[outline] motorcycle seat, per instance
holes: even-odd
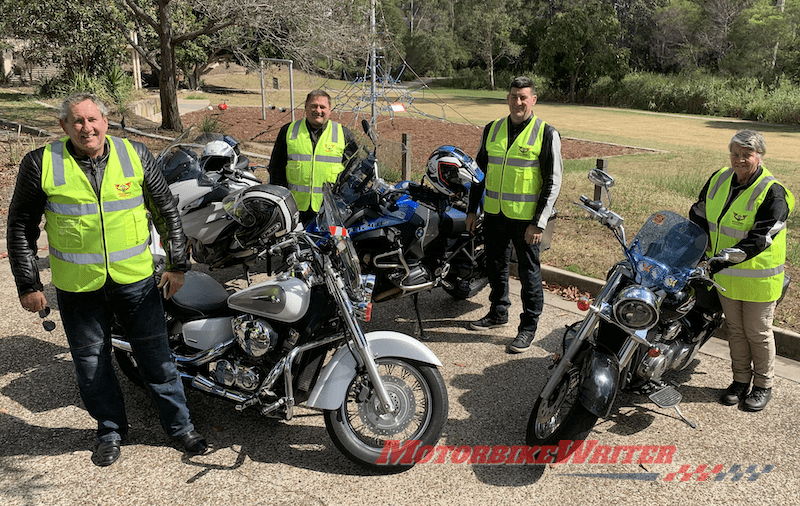
[[[210,276],[202,272],[188,271],[185,275],[185,282],[183,286],[170,300],[170,313],[182,321],[204,317],[218,316],[228,312],[227,300],[229,295],[223,286]]]

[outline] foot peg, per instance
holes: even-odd
[[[693,428],[697,428],[696,424],[684,417],[678,406],[682,399],[680,392],[672,386],[667,386],[649,395],[649,398],[657,405],[662,408],[674,408],[683,421]]]

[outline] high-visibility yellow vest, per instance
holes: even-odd
[[[299,211],[313,210],[318,211],[322,203],[322,187],[325,182],[335,182],[338,176],[344,169],[345,138],[342,126],[334,121],[328,121],[320,135],[315,148],[312,143],[305,120],[298,120],[291,123],[287,131],[287,156],[286,177],[289,189],[295,198]]]
[[[45,229],[48,236],[52,282],[59,289],[71,292],[87,292],[101,288],[109,275],[116,283],[127,284],[139,281],[153,274],[153,259],[148,247],[149,231],[143,193],[144,176],[141,160],[129,141],[114,137],[106,136],[110,150],[101,187],[99,200],[86,175],[66,147],[67,137],[50,144],[44,150],[41,185],[47,199],[44,212],[46,220]]]
[[[541,152],[545,127],[546,123],[534,115],[528,124],[509,147],[508,142],[508,117],[496,121],[491,125],[486,144],[488,159],[486,174],[486,188],[484,206],[485,212],[496,214],[502,213],[509,218],[523,220],[531,220],[534,215],[538,199],[543,183],[539,159]]]
[[[726,167],[712,176],[706,197],[706,217],[708,224],[712,250],[714,254],[725,248],[732,247],[747,236],[754,224],[757,211],[764,200],[771,185],[780,184],[768,170],[762,167],[762,173],[750,186],[737,196],[722,216],[723,209],[735,177],[734,171]],[[778,233],[773,236],[772,244],[759,254],[753,258],[722,270],[714,276],[715,281],[726,290],[722,295],[735,300],[758,302],[767,302],[776,300],[780,297],[783,284],[786,252],[786,223],[777,223]],[[790,213],[794,206],[794,196],[784,187]]]

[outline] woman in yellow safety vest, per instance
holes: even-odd
[[[733,382],[721,395],[720,402],[726,405],[740,404],[747,411],[761,411],[770,400],[774,376],[775,342],[771,327],[776,304],[782,293],[785,278],[786,240],[786,225],[788,217],[794,206],[794,196],[761,164],[766,148],[763,136],[756,131],[742,130],[735,134],[729,145],[731,159],[730,166],[715,172],[707,182],[690,211],[690,219],[707,229],[711,256],[726,248],[736,248],[746,252],[746,260],[736,264],[711,263],[710,269],[715,280],[725,291],[718,294],[725,316],[732,364]]]

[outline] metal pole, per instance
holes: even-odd
[[[295,121],[295,111],[293,79],[293,61],[288,59],[289,71],[289,75],[290,97],[290,104],[292,121]]]
[[[266,120],[266,111],[265,98],[264,75],[264,71],[263,58],[260,58],[259,62],[260,66],[260,82],[261,90],[262,112],[262,120]]]
[[[294,101],[293,74],[293,60],[285,59],[263,58],[259,60],[268,62],[288,64],[289,68],[290,103],[291,114],[293,122],[295,120]],[[264,100],[263,91],[264,88],[263,83],[263,74],[262,77],[262,105]]]
[[[371,77],[370,94],[371,116],[370,126],[375,126],[376,116],[375,108],[376,94],[376,48],[375,44],[376,32],[375,7],[375,0],[370,0],[370,17],[372,41],[370,55],[370,67]]]

